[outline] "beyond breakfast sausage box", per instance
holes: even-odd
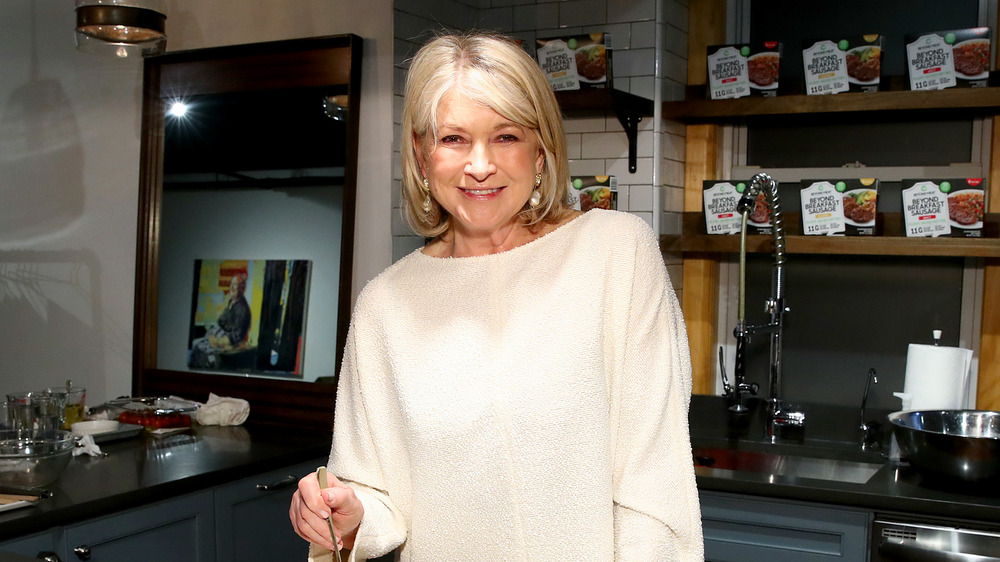
[[[861,179],[819,180],[802,180],[801,185],[801,202],[803,235],[843,235],[852,236],[875,234],[878,180],[873,178]]]
[[[905,39],[907,65],[911,90],[936,90],[954,87],[988,87],[990,60],[990,32],[988,27],[974,28],[906,35]]]
[[[818,95],[835,94],[849,91],[846,56],[845,49],[841,48],[846,42],[823,39],[814,41],[804,41],[802,54],[805,83],[805,90],[807,95]]]
[[[591,33],[588,34],[536,39],[536,58],[554,91],[575,90],[593,88],[612,88],[612,74],[611,70],[612,46],[611,33]]]
[[[610,210],[617,210],[617,188],[618,184],[616,176],[571,176],[569,194],[571,207],[585,212],[595,208]]]
[[[737,210],[737,204],[745,191],[749,186],[749,182],[740,180],[705,180],[703,184],[703,204],[707,234],[740,234],[743,218]],[[770,212],[764,194],[759,193],[755,205],[747,217],[747,234],[772,234],[772,228],[770,220]]]
[[[904,224],[907,236],[923,236],[982,237],[983,222],[986,201],[985,182],[983,178],[957,178],[953,179],[936,179],[902,180]]]
[[[719,45],[708,47],[706,60],[709,86],[708,94],[710,99],[734,99],[746,96],[772,97],[777,95],[779,86],[781,47],[781,43],[776,41],[765,41],[756,44]]]

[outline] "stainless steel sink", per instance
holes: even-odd
[[[866,482],[884,465],[880,463],[823,458],[767,452],[704,447],[695,446],[693,450],[694,462],[698,473],[712,474],[715,470],[736,471],[795,478],[807,478],[861,484]]]

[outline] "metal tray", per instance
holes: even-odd
[[[120,423],[118,429],[107,432],[92,434],[91,436],[96,444],[128,438],[132,437],[141,433],[145,428],[140,425]]]
[[[107,401],[104,405],[122,410],[143,411],[151,411],[157,414],[186,413],[192,412],[198,410],[198,404],[192,401],[171,397],[130,397],[116,399]]]

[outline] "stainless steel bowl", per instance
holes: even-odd
[[[76,438],[71,432],[61,430],[28,436],[19,436],[16,430],[1,430],[0,435],[0,484],[34,487],[47,485],[58,479],[70,461]]]
[[[902,456],[921,472],[955,478],[968,482],[977,482],[1000,476],[1000,412],[980,410],[918,410],[892,413],[888,416]]]

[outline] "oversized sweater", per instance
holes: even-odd
[[[338,391],[329,470],[354,488],[366,509],[350,559],[378,557],[401,545],[399,560],[595,560],[658,561],[703,559],[702,533],[687,419],[691,388],[690,357],[681,313],[651,228],[640,219],[625,213],[593,210],[528,244],[495,255],[439,259],[416,251],[389,267],[362,290],[352,319]],[[313,546],[311,560],[329,560],[329,552]]]

